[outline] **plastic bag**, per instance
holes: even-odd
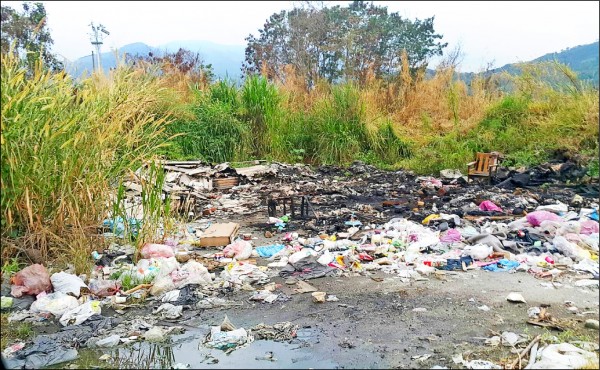
[[[156,314],[161,313],[161,317],[164,319],[176,319],[182,316],[182,314],[183,306],[177,306],[169,303],[165,303],[160,306],[154,311],[153,310],[153,314]]]
[[[275,244],[271,245],[263,246],[256,248],[256,250],[259,256],[265,258],[269,258],[273,256],[285,248],[285,246],[281,244]]]
[[[562,203],[557,203],[559,204],[547,205],[542,205],[537,207],[535,211],[546,211],[551,212],[557,214],[565,213],[568,212],[568,207],[566,204]]]
[[[99,297],[104,297],[111,296],[117,293],[121,289],[121,285],[120,281],[112,280],[91,280],[89,284],[89,288],[91,293]]]
[[[238,260],[246,260],[251,256],[252,252],[252,245],[250,242],[242,240],[237,240],[236,242],[229,245],[224,248],[223,252],[226,257],[230,258],[234,257]]]
[[[241,328],[229,331],[222,331],[221,327],[217,326],[213,326],[209,336],[207,336],[208,341],[205,344],[206,346],[223,350],[231,350],[250,342],[254,340],[253,336],[249,335],[244,328]]]
[[[599,233],[596,232],[589,235],[584,238],[583,239],[584,243],[588,245],[591,249],[597,252],[599,251],[599,241],[600,237]]]
[[[424,225],[428,225],[430,221],[439,219],[441,218],[439,214],[433,214],[429,215],[422,220],[422,224]]]
[[[589,220],[585,220],[580,222],[580,233],[582,234],[589,235],[595,233],[599,233],[599,224],[597,221]]]
[[[65,312],[60,319],[60,323],[64,326],[74,325],[78,325],[86,321],[87,319],[96,314],[101,314],[101,307],[99,301],[89,301],[75,308]]]
[[[167,245],[150,243],[144,245],[141,251],[142,257],[146,259],[150,258],[165,257],[165,258],[174,257],[174,252],[172,247]]]
[[[175,257],[164,258],[159,256],[158,258],[142,259],[139,260],[137,266],[138,277],[143,278],[153,275],[157,278],[166,276],[177,270],[180,266]]]
[[[589,252],[583,249],[577,245],[568,241],[565,237],[558,235],[554,237],[552,242],[556,249],[560,251],[564,255],[571,258],[576,260],[580,260],[591,257]]]
[[[176,289],[173,280],[170,275],[166,275],[168,276],[157,277],[151,289],[150,290],[150,294],[154,296],[158,296],[164,293],[169,292]]]
[[[96,342],[96,346],[108,348],[113,347],[119,344],[120,342],[120,336],[116,334],[102,339]]]
[[[11,288],[11,295],[18,298],[22,296],[23,294],[36,295],[43,292],[49,292],[53,289],[47,269],[42,264],[35,264],[30,266],[29,266],[18,272],[11,278],[11,282],[13,285]]]
[[[471,246],[466,246],[463,251],[463,254],[469,256],[475,260],[483,260],[489,256],[493,251],[493,247],[488,245],[482,244],[478,244]]]
[[[334,260],[335,256],[327,250],[318,258],[317,262],[320,264],[325,266],[332,262]]]
[[[172,272],[171,277],[176,288],[179,289],[184,286],[190,284],[194,284],[205,285],[211,282],[211,278],[210,274],[204,265],[200,263],[193,260],[189,260],[183,267],[178,270]]]
[[[460,242],[461,239],[461,235],[459,231],[455,229],[449,229],[441,238],[440,236],[440,241],[446,243]]]
[[[542,210],[543,211],[535,211],[530,213],[526,215],[526,219],[531,225],[536,226],[540,226],[541,222],[546,220],[553,221],[562,221],[562,218],[554,213]]]
[[[288,262],[292,264],[296,263],[302,259],[312,255],[313,256],[317,254],[314,250],[307,248],[305,248],[300,251],[296,252],[289,256]]]
[[[437,235],[432,230],[426,229],[417,234],[413,234],[409,235],[413,238],[416,238],[416,241],[411,244],[410,246],[415,248],[415,250],[420,251],[430,246],[438,243],[439,239]]]
[[[62,315],[66,312],[79,306],[78,299],[62,292],[58,292],[47,294],[44,292],[38,295],[36,301],[31,304],[30,311],[38,313],[50,313],[57,317]]]
[[[485,211],[495,211],[502,212],[502,209],[492,202],[488,200],[481,202],[479,206],[480,210]]]
[[[1,309],[7,309],[12,307],[13,303],[13,297],[8,297],[2,296],[0,300],[1,303],[0,306]]]
[[[151,342],[161,342],[165,340],[166,331],[160,327],[158,326],[154,326],[143,335],[144,340]]]
[[[569,343],[562,343],[558,344],[551,344],[541,350],[541,360],[533,364],[530,368],[533,369],[567,369],[571,368],[575,369],[584,368],[598,368],[598,359],[595,353],[580,349]]]
[[[557,230],[556,234],[559,235],[565,235],[569,233],[578,234],[580,233],[581,229],[581,224],[577,221],[567,221],[562,224],[559,230]]]
[[[547,220],[545,220],[540,223],[539,227],[541,232],[546,233],[552,235],[556,234],[557,231],[561,228],[562,224],[562,222],[553,221]]]
[[[80,297],[80,287],[87,287],[85,283],[79,277],[75,275],[63,272],[59,272],[54,274],[50,278],[51,282],[56,292],[61,292],[66,294],[71,293],[76,297]]]

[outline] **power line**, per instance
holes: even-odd
[[[102,40],[108,35],[110,34],[108,30],[101,24],[95,26],[93,22],[90,25],[92,29],[92,33],[88,35],[90,35],[91,44],[96,48],[96,58],[95,69],[101,70],[101,66],[100,49],[103,42]]]

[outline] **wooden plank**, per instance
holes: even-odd
[[[476,159],[477,162],[476,169],[477,172],[481,172],[482,161],[483,153],[479,153],[478,151]]]
[[[166,165],[195,165],[193,166],[202,165],[206,165],[206,163],[202,161],[180,161],[172,160],[169,160],[161,162]]]
[[[185,174],[189,176],[194,176],[194,175],[202,173],[208,175],[206,176],[210,176],[215,172],[212,168],[208,167],[202,167],[191,169],[187,169],[175,166],[164,165],[166,166],[162,167],[167,170],[180,172]]]

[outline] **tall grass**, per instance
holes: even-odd
[[[40,261],[51,255],[64,255],[65,250],[88,252],[97,242],[90,239],[109,207],[110,182],[120,178],[129,170],[137,168],[144,160],[153,156],[160,147],[164,128],[168,121],[168,113],[159,109],[158,103],[162,90],[154,77],[126,68],[117,69],[109,76],[95,75],[76,86],[66,74],[46,71],[39,64],[31,78],[26,78],[25,71],[13,54],[3,54],[1,61],[1,96],[2,108],[1,139],[2,167],[1,178],[2,238],[9,241],[3,244],[3,255],[16,252],[9,247],[24,251],[32,259]]]
[[[108,214],[128,216],[122,204],[125,188],[112,188],[144,163],[148,164],[142,181],[144,206],[142,228],[134,241],[138,244],[161,237],[155,233],[159,224],[168,226],[169,204],[162,199],[162,170],[152,165],[157,154],[170,158],[202,159],[212,162],[258,159],[347,165],[357,158],[385,168],[403,168],[429,175],[445,168],[464,169],[478,151],[501,151],[510,165],[534,165],[550,158],[554,151],[561,150],[593,158],[598,156],[598,90],[581,83],[570,69],[560,64],[524,65],[522,76],[479,77],[466,84],[452,67],[441,68],[431,77],[408,73],[406,56],[402,60],[402,71],[395,80],[383,81],[369,76],[361,86],[350,83],[332,84],[318,80],[311,89],[289,66],[282,81],[267,81],[263,76],[249,76],[240,87],[228,81],[195,83],[176,74],[166,77],[144,66],[134,69],[125,65],[119,67],[108,76],[94,75],[76,84],[64,74],[44,71],[39,65],[29,78],[15,56],[9,53],[1,59],[1,92],[2,116],[0,140],[2,145],[1,194],[2,257],[11,256],[23,251],[31,260],[42,261],[47,257],[60,255],[81,266],[89,262],[89,251],[100,244],[97,228]],[[592,163],[590,173],[597,173],[597,161]]]
[[[279,122],[275,116],[279,106],[280,100],[280,96],[275,86],[267,81],[263,76],[250,76],[242,86],[241,97],[244,121],[249,123],[253,135],[251,145],[251,154],[257,156],[264,156],[268,153],[273,142],[267,139],[273,138]]]
[[[533,165],[548,159],[555,150],[581,151],[594,157],[598,147],[598,91],[577,81],[576,75],[563,64],[522,65],[523,73],[518,77],[504,75],[476,77],[468,84],[460,80],[453,66],[441,68],[429,79],[421,72],[412,76],[406,67],[395,80],[385,82],[371,77],[361,86],[345,83],[334,85],[319,80],[311,90],[290,66],[283,80],[270,82],[261,76],[250,76],[238,90],[232,83],[218,82],[199,92],[190,104],[196,116],[173,126],[173,133],[184,132],[188,138],[181,138],[176,148],[184,151],[186,158],[202,158],[214,161],[255,158],[288,161],[302,161],[313,164],[332,163],[345,165],[358,158],[386,168],[406,168],[421,173],[435,173],[444,168],[464,169],[478,151],[499,151],[505,154],[508,165]],[[405,56],[401,63],[408,65]]]
[[[224,82],[217,82],[211,89],[203,91],[195,89],[194,94],[195,98],[187,107],[187,111],[179,115],[167,129],[167,136],[171,137],[171,145],[162,151],[167,157],[178,159],[201,159],[206,161],[219,163],[233,160],[238,157],[243,157],[247,150],[250,126],[240,119],[241,113],[240,98],[237,90],[232,84]]]

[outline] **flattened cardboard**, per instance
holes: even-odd
[[[232,223],[213,224],[208,228],[200,238],[200,246],[204,247],[215,246],[225,246],[232,243],[234,239],[237,235],[239,230],[239,224],[231,222]]]

